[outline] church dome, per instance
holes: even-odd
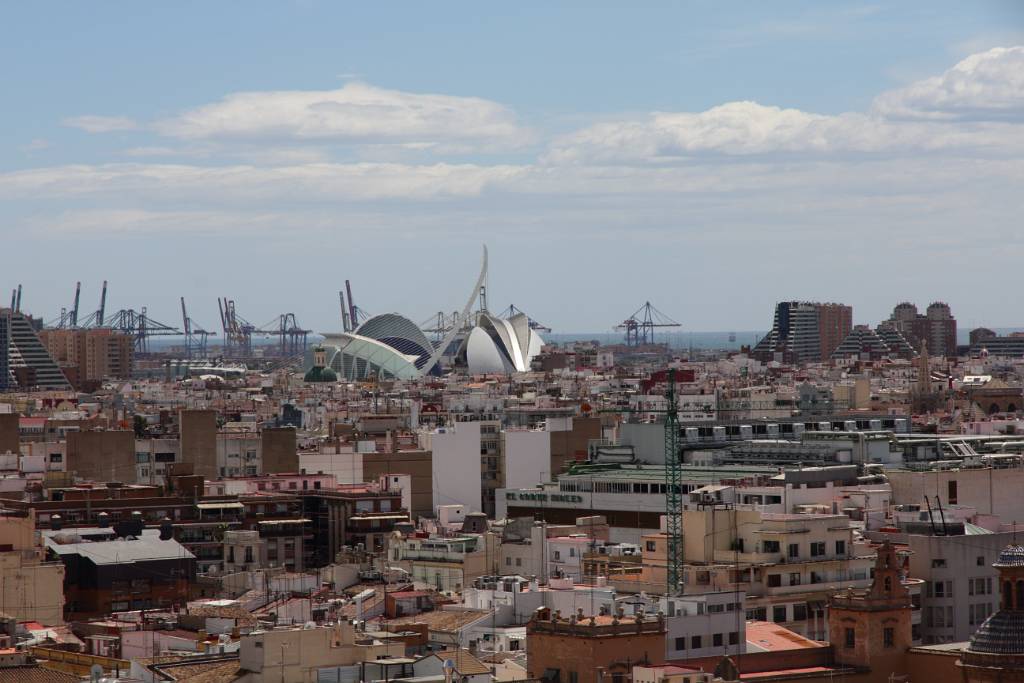
[[[337,375],[335,371],[328,367],[313,367],[305,374],[304,379],[305,382],[314,383],[333,382],[337,382]]]
[[[313,348],[313,362],[312,366],[307,372],[304,377],[305,382],[318,383],[337,382],[337,374],[332,368],[327,365],[326,358],[326,351],[325,347],[319,345]]]
[[[1005,610],[1000,610],[988,618],[970,639],[969,651],[980,653],[1010,655],[1024,654],[1024,612]]]
[[[997,568],[1004,567],[1024,567],[1024,546],[1015,545],[1009,545],[1002,550],[997,561],[993,566]]]

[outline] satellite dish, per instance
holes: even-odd
[[[443,665],[443,669],[448,673],[454,671],[456,666],[454,660],[450,659],[444,660]]]

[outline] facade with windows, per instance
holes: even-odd
[[[976,527],[968,526],[973,533],[953,536],[908,535],[910,574],[925,581],[921,602],[922,608],[920,634],[923,645],[966,641],[999,606],[998,572],[992,565],[1001,550],[1013,540],[1013,532],[986,533]]]
[[[776,622],[811,639],[824,640],[826,633],[826,600],[837,590],[866,587],[870,584],[874,553],[870,548],[854,544],[850,519],[844,515],[763,513],[755,510],[719,506],[683,512],[684,576],[687,594],[737,590],[746,593],[745,609],[747,619]]]
[[[741,591],[718,592],[662,598],[660,608],[665,615],[666,631],[666,660],[676,660],[739,654],[746,652],[746,629],[745,592]]]

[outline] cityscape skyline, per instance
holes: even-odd
[[[855,323],[877,323],[898,300],[948,302],[964,326],[1013,327],[1023,322],[995,293],[1014,291],[1022,238],[1019,229],[1024,55],[1020,5],[994,1],[970,5],[913,2],[892,6],[802,3],[737,11],[710,2],[652,8],[624,15],[610,5],[523,5],[514,13],[481,17],[463,5],[410,9],[395,18],[379,8],[342,8],[315,2],[252,5],[247,12],[205,7],[199,26],[176,8],[126,13],[122,6],[69,7],[55,16],[37,4],[13,7],[0,42],[8,93],[19,105],[0,112],[0,230],[9,253],[47,253],[45,270],[33,259],[8,259],[2,287],[25,286],[25,308],[49,318],[69,303],[77,279],[88,302],[109,279],[114,308],[148,308],[153,317],[173,324],[182,295],[201,324],[214,328],[216,296],[232,296],[255,322],[290,311],[307,327],[325,332],[336,327],[335,292],[350,278],[367,310],[425,316],[459,301],[481,241],[492,246],[491,300],[514,304],[563,331],[606,331],[649,299],[690,330],[763,329],[769,325],[768,306],[788,298],[841,301],[854,306]],[[963,265],[985,262],[985,278],[956,277]]]

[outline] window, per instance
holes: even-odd
[[[560,561],[561,557],[560,551],[555,549],[554,554],[554,560],[556,561]]]
[[[957,490],[957,480],[952,480],[947,483],[947,500],[949,504],[956,504],[958,499]]]
[[[724,635],[721,633],[714,633],[713,636],[713,647],[719,647],[723,646],[724,642]]]
[[[729,633],[729,645],[737,645],[739,642],[739,633],[734,631]]]
[[[984,566],[985,564],[985,557],[983,556],[977,556],[976,561],[977,566]]]
[[[510,557],[506,557],[506,563],[505,561],[506,566],[511,566],[511,562],[512,558]]]
[[[700,649],[702,646],[702,638],[699,634],[691,637],[691,649]]]
[[[796,586],[800,585],[801,581],[801,574],[798,572],[793,572],[789,574],[789,586]]]
[[[852,628],[846,628],[845,631],[844,646],[848,649],[853,649],[856,643],[855,634],[855,630]]]
[[[780,542],[775,540],[766,540],[762,542],[762,548],[764,553],[775,553],[780,551]]]
[[[521,567],[522,565],[522,558],[517,557],[515,561],[515,563],[517,567]]]
[[[686,650],[686,637],[675,637],[675,650]]]
[[[656,549],[656,542],[654,541],[646,541],[645,547],[647,552],[654,552]]]
[[[773,606],[772,620],[777,623],[785,622],[787,615],[787,610],[786,606]]]
[[[570,671],[568,674],[568,683],[578,683],[578,672],[574,671]]]
[[[812,557],[820,557],[826,555],[825,542],[812,542],[810,545],[810,553]]]
[[[890,627],[885,627],[883,630],[883,643],[885,648],[891,648],[895,646],[895,632],[894,628]]]
[[[767,578],[767,583],[768,587],[781,587],[781,574],[770,574]]]
[[[845,540],[836,540],[835,543],[835,552],[837,556],[846,556],[846,544]]]
[[[792,543],[788,545],[787,557],[791,558],[799,558],[799,544]]]
[[[931,568],[946,568],[947,564],[945,559],[933,559],[931,563]]]
[[[747,610],[746,616],[747,620],[758,621],[767,621],[767,615],[766,608],[760,607]]]
[[[794,604],[793,607],[793,621],[807,621],[807,604]]]
[[[54,453],[49,456],[51,463],[61,463],[63,460],[63,455],[59,453]]]

